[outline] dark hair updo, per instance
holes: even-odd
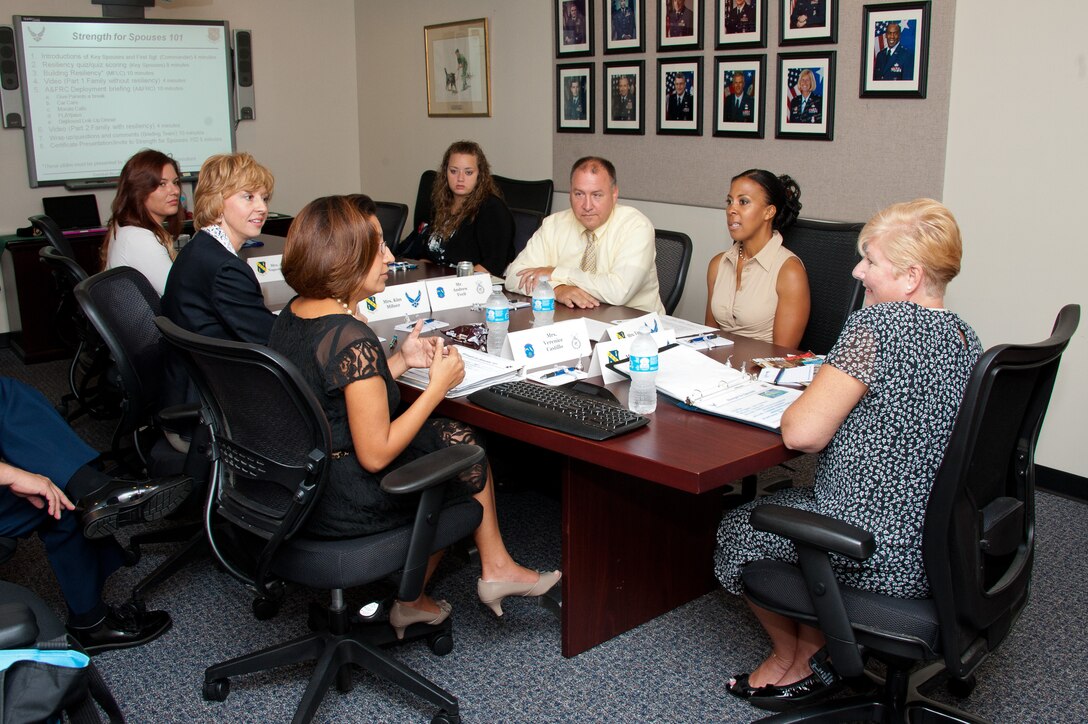
[[[750,179],[759,185],[764,190],[768,203],[776,207],[775,217],[772,221],[772,229],[780,231],[786,229],[793,224],[798,217],[802,208],[800,197],[801,193],[799,185],[788,175],[776,176],[767,170],[759,169],[750,169],[733,177],[732,182],[742,178]]]

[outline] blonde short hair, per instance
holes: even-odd
[[[957,222],[947,207],[933,199],[921,198],[912,201],[894,204],[879,212],[870,219],[860,233],[857,247],[864,256],[865,246],[874,241],[879,241],[881,250],[895,269],[902,273],[915,264],[922,268],[928,293],[943,295],[947,284],[959,273],[962,253],[962,240]]]
[[[268,169],[260,164],[248,153],[221,154],[209,157],[201,167],[194,197],[194,224],[199,228],[216,224],[222,215],[225,199],[242,190],[256,191],[263,187],[270,198],[274,188],[274,177]]]

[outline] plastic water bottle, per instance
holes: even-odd
[[[630,346],[629,357],[629,365],[631,380],[628,401],[628,406],[631,411],[641,415],[651,413],[656,409],[657,397],[655,382],[659,364],[657,344],[648,332],[642,331],[636,337]]]
[[[495,355],[501,355],[507,335],[509,325],[510,309],[509,303],[502,291],[502,285],[495,284],[491,295],[485,303],[486,324],[488,332],[487,341],[487,353]]]
[[[555,295],[547,275],[541,275],[537,279],[532,296],[532,307],[534,315],[534,326],[538,327],[552,324],[554,320],[555,300]]]

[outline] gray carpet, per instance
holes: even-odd
[[[455,649],[450,655],[436,658],[422,641],[397,648],[399,658],[459,697],[465,722],[664,722],[751,721],[759,712],[725,693],[729,675],[752,668],[766,654],[767,642],[741,601],[718,590],[571,660],[559,655],[559,620],[529,599],[504,602],[505,618],[497,619],[475,599],[475,567],[450,555],[436,575],[431,591],[454,604]],[[130,722],[288,722],[303,690],[310,669],[306,666],[235,679],[225,703],[207,703],[200,696],[205,666],[305,632],[307,603],[324,598],[316,592],[294,589],[280,614],[271,621],[257,622],[250,612],[251,594],[204,558],[166,582],[149,598],[149,605],[171,611],[174,629],[150,645],[101,655],[96,659]],[[960,706],[996,722],[1088,722],[1088,640],[1084,635],[1088,593],[1088,506],[1047,494],[1038,495],[1038,549],[1032,601],[1002,647],[981,667],[977,689]],[[499,510],[508,547],[524,564],[545,569],[559,567],[560,506],[554,495],[509,484],[499,489]],[[330,691],[317,715],[320,722],[427,722],[434,713],[431,705],[360,673],[350,694]],[[63,612],[57,587],[36,539],[28,539],[0,572],[5,579],[30,586]],[[8,350],[0,350],[0,374],[28,380],[56,400],[64,389],[64,364],[54,363],[23,367]],[[163,557],[163,547],[147,549],[138,566],[114,574],[106,596],[116,602]],[[109,423],[83,420],[74,427],[99,449],[109,444]],[[810,474],[811,465],[803,465],[791,473],[800,480]],[[358,606],[365,601],[357,591],[348,602]]]

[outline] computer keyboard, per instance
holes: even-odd
[[[648,418],[629,411],[614,401],[608,401],[598,394],[588,394],[566,387],[552,387],[526,381],[515,381],[498,384],[471,394],[469,400],[482,407],[518,420],[588,439],[605,440],[634,430],[647,424]],[[576,383],[584,388],[595,388],[584,383]],[[603,388],[596,388],[608,394]]]

